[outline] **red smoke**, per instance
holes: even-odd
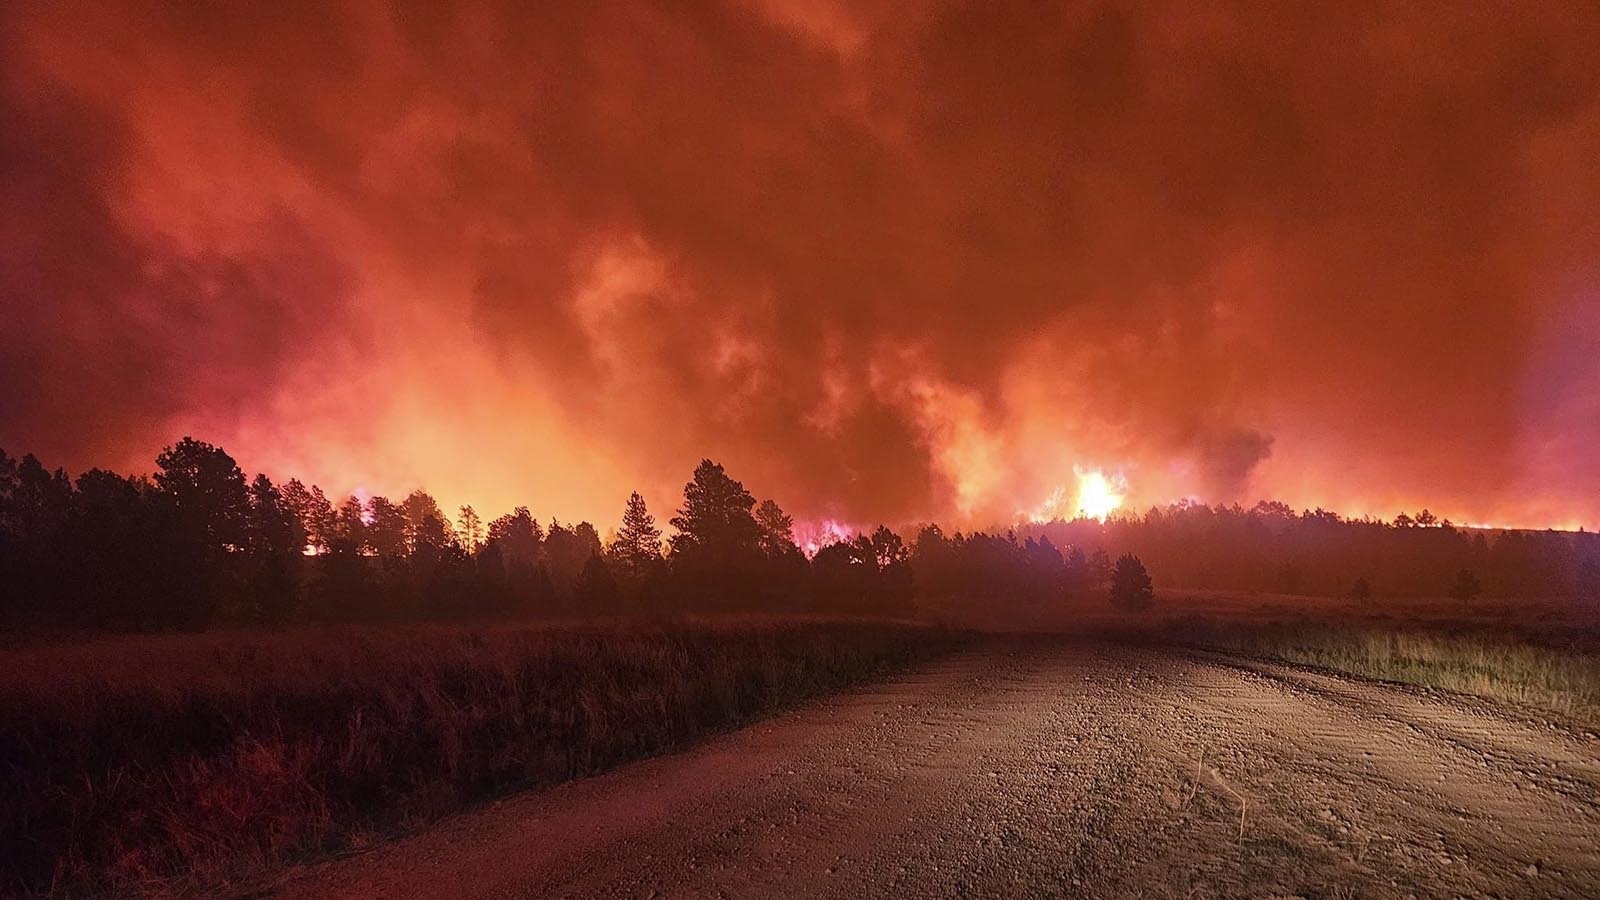
[[[376,4],[73,4],[23,1],[0,11],[0,276],[0,446],[66,465],[147,469],[159,446],[188,431],[223,444],[248,468],[395,495],[422,484],[446,502],[612,522],[632,487],[665,510],[699,457],[709,455],[804,519],[1004,521],[1076,490],[1074,466],[1122,475],[1134,507],[1184,497],[1249,502],[1263,496],[1381,516],[1426,505],[1459,521],[1600,525],[1600,173],[1600,8],[1578,4],[1268,8],[1159,4],[535,3],[400,15]]]

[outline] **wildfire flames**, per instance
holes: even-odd
[[[1077,514],[1084,517],[1105,521],[1108,516],[1123,505],[1127,487],[1124,479],[1119,476],[1114,480],[1099,470],[1078,470]]]
[[[815,522],[796,522],[794,526],[794,535],[795,541],[807,558],[814,557],[823,547],[853,539],[863,529],[832,519],[823,519]]]
[[[137,471],[179,435],[222,444],[249,470],[306,480],[341,498],[358,485],[394,498],[422,485],[448,509],[468,502],[490,518],[528,502],[544,517],[612,523],[632,490],[670,511],[694,462],[708,455],[813,528],[817,548],[877,523],[974,530],[1017,519],[1098,518],[1181,500],[1250,506],[1263,498],[1360,517],[1428,506],[1455,521],[1600,526],[1599,274],[1591,236],[1600,231],[1600,68],[1592,63],[1597,4],[1505,4],[1460,17],[1405,3],[1271,31],[1252,4],[1049,4],[1030,11],[1026,40],[1003,4],[885,4],[816,2],[485,3],[438,18],[390,15],[381,4],[273,4],[107,3],[0,6],[0,160],[0,444],[67,468]]]
[[[1057,485],[1041,503],[1031,509],[1018,510],[1018,517],[1036,522],[1044,522],[1060,519],[1091,518],[1104,522],[1109,515],[1124,506],[1128,491],[1126,479],[1121,475],[1107,475],[1102,469],[1086,469],[1073,466],[1077,482],[1075,494],[1069,496],[1067,485]]]

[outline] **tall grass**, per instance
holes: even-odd
[[[1170,626],[1168,634],[1189,643],[1246,654],[1329,668],[1368,677],[1455,690],[1561,712],[1588,723],[1600,723],[1600,652],[1554,646],[1513,634],[1472,631],[1456,633],[1392,626],[1297,623],[1254,623],[1191,619]]]
[[[0,781],[0,894],[152,891],[174,876],[188,886],[214,884],[271,863],[341,849],[377,833],[414,826],[471,802],[513,789],[550,784],[663,750],[953,644],[951,632],[912,623],[813,619],[740,619],[604,625],[364,628],[279,634],[214,634],[124,639],[0,652]]]

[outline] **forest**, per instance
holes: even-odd
[[[607,540],[592,523],[541,522],[527,506],[486,521],[469,505],[450,516],[423,490],[396,501],[380,496],[332,499],[318,486],[246,475],[223,448],[187,437],[162,451],[149,478],[93,469],[73,478],[27,454],[18,460],[0,451],[0,621],[16,628],[137,631],[316,622],[467,620],[701,612],[793,612],[906,616],[1103,602],[1115,559],[1129,554],[1143,562],[1158,589],[1219,590],[1346,597],[1374,602],[1401,597],[1556,597],[1591,603],[1600,597],[1600,541],[1593,533],[1500,531],[1457,527],[1425,511],[1386,522],[1262,502],[1250,508],[1183,503],[1110,518],[1026,523],[962,533],[927,524],[898,533],[885,525],[804,555],[795,543],[792,519],[771,499],[760,501],[711,459],[699,463],[665,532],[638,492],[629,497]]]

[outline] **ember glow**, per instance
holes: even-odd
[[[415,487],[493,514],[525,502],[546,516],[611,522],[632,488],[669,510],[696,461],[709,455],[802,521],[986,526],[1048,507],[1097,517],[1183,498],[1250,504],[1260,498],[1384,517],[1425,506],[1455,520],[1600,527],[1600,65],[1600,5],[1546,2],[1483,7],[1110,3],[1015,11],[990,3],[484,3],[424,14],[372,3],[146,4],[18,1],[0,12],[0,446],[67,466],[147,470],[160,447],[189,432],[227,447],[246,469],[398,497]]]

